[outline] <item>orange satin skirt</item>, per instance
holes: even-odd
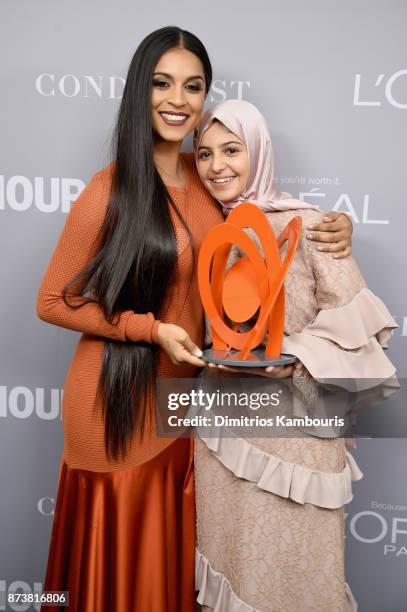
[[[98,472],[71,468],[62,461],[44,590],[69,591],[69,606],[64,608],[48,605],[41,606],[41,612],[59,612],[64,609],[73,612],[194,612],[195,512],[193,469],[193,438],[179,438],[158,455],[146,463],[130,468],[107,472]]]

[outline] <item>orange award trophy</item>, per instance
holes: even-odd
[[[243,203],[233,209],[224,222],[212,228],[206,235],[201,247],[198,260],[198,281],[200,294],[204,309],[211,326],[213,348],[205,350],[202,359],[208,362],[240,367],[262,367],[291,364],[296,360],[295,356],[280,354],[284,330],[285,306],[284,279],[296,251],[302,228],[301,218],[297,216],[290,221],[277,239],[264,213],[253,204]],[[232,244],[238,246],[245,254],[225,273]],[[264,258],[255,243],[242,228],[251,228],[256,233],[264,252]],[[241,324],[250,320],[257,312],[257,318],[252,328],[247,331],[239,331]],[[280,258],[280,248],[287,241],[287,249],[284,258]],[[259,347],[266,337],[266,349]],[[225,320],[225,315],[232,323],[232,328]]]

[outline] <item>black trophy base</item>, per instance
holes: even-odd
[[[279,358],[271,358],[265,355],[265,353],[263,349],[258,348],[250,352],[247,358],[244,360],[239,359],[240,351],[232,349],[228,351],[222,350],[207,349],[203,351],[202,360],[208,363],[213,363],[217,365],[224,365],[234,367],[248,368],[289,365],[294,363],[298,359],[294,356],[289,354],[281,354]]]

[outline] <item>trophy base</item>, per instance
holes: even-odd
[[[228,351],[222,350],[207,349],[203,351],[202,360],[208,363],[213,363],[217,365],[224,365],[232,367],[253,368],[293,364],[298,359],[294,356],[289,354],[282,354],[277,358],[271,358],[266,355],[263,349],[258,348],[250,352],[247,358],[244,360],[239,359],[240,351],[232,349]]]

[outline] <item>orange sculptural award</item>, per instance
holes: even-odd
[[[198,260],[198,281],[201,300],[211,328],[213,345],[211,349],[205,350],[202,359],[208,362],[240,367],[266,367],[270,365],[287,365],[297,360],[293,355],[281,354],[284,329],[285,305],[284,279],[296,251],[302,228],[301,217],[292,218],[277,239],[265,215],[255,204],[243,203],[232,210],[224,222],[212,228],[203,239]],[[230,252],[233,245],[245,253],[227,271],[227,266]],[[243,228],[248,228],[255,233],[265,256],[259,250],[258,245]],[[286,248],[283,258],[280,252],[286,242]]]

